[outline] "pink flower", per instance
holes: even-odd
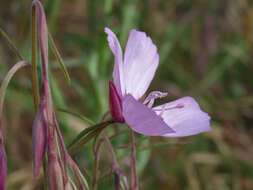
[[[157,52],[157,48],[149,37],[143,32],[131,30],[125,50],[124,56],[123,56],[120,44],[116,36],[109,28],[104,28],[108,36],[107,39],[111,50],[114,55],[114,68],[113,75],[114,83],[110,82],[109,86],[110,100],[110,111],[114,120],[118,122],[125,122],[135,131],[144,135],[172,137],[180,137],[187,136],[209,131],[210,129],[210,118],[207,113],[203,112],[196,101],[190,97],[185,97],[156,107],[152,107],[155,99],[164,97],[168,94],[157,91],[154,91],[149,94],[143,103],[138,101],[146,92],[154,76],[159,63],[159,56]]]

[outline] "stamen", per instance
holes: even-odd
[[[162,98],[166,96],[167,96],[168,93],[166,93],[158,91],[154,91],[150,93],[144,101],[143,104],[148,104],[146,105],[150,108],[153,106],[155,99]]]
[[[154,111],[159,111],[163,112],[167,110],[178,109],[184,108],[184,104],[180,103],[176,105],[171,107],[166,107],[166,104],[163,105],[162,108],[153,108]]]

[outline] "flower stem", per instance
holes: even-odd
[[[57,122],[54,113],[53,116],[53,123],[54,121],[53,125],[56,131],[57,137],[58,137],[57,140],[59,140],[60,148],[61,152],[62,150],[63,161],[64,179],[64,183],[65,185],[68,181],[68,174],[67,163],[68,153],[66,148],[64,142],[63,138],[61,134],[60,129]]]
[[[96,143],[93,153],[94,151],[94,165],[93,174],[92,185],[92,189],[95,190],[97,189],[98,183],[98,176],[97,172],[98,174],[99,162],[99,153],[100,145],[101,145],[103,141],[104,140],[100,139],[97,144]]]
[[[33,94],[35,110],[36,111],[38,110],[39,98],[38,78],[37,75],[37,40],[38,42],[37,31],[36,8],[35,6],[32,6],[32,56],[31,60],[32,64],[32,84]]]
[[[94,147],[93,151],[94,155],[94,167],[93,172],[92,189],[95,190],[96,190],[98,185],[98,176],[97,172],[98,174],[99,162],[99,152],[102,142],[103,144],[104,139],[102,138],[99,139],[99,140],[96,138],[94,143]],[[109,111],[107,111],[102,117],[101,122],[105,121],[105,119],[109,113]],[[98,140],[98,142],[96,141]],[[104,137],[104,134],[103,135]]]
[[[0,90],[0,116],[1,118],[2,114],[4,99],[5,95],[9,82],[15,73],[21,68],[25,66],[29,66],[29,63],[25,61],[21,61],[17,63],[16,63],[8,72],[4,78],[1,85]]]
[[[130,132],[131,149],[131,185],[130,183],[131,187],[130,190],[138,190],[138,178],[136,168],[136,154],[135,147],[134,132],[132,129]]]

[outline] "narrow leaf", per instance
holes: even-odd
[[[71,151],[72,155],[74,151],[79,147],[87,142],[93,137],[100,133],[104,128],[113,123],[115,122],[113,121],[107,121],[95,125],[91,127],[85,129],[72,141],[68,147],[70,153]]]
[[[33,5],[32,10],[32,56],[31,60],[32,64],[32,83],[33,95],[34,101],[35,111],[38,111],[39,103],[39,94],[38,81],[37,64],[37,46],[38,42],[37,33],[37,22],[36,9]]]
[[[60,66],[64,73],[64,75],[69,85],[71,84],[71,80],[69,74],[65,65],[64,64],[62,57],[61,57],[59,52],[53,39],[50,33],[49,34],[49,38],[50,46],[57,60],[60,65]]]
[[[0,28],[0,35],[2,36],[9,46],[20,60],[23,60],[23,57],[22,56],[14,44],[10,39],[6,33],[5,33],[3,29]]]
[[[86,123],[90,125],[95,125],[95,122],[86,117],[76,113],[63,109],[58,109],[58,111],[68,114],[80,119]]]

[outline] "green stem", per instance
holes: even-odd
[[[98,183],[98,175],[99,171],[98,173],[99,165],[99,150],[101,146],[100,146],[103,142],[102,138],[101,140],[100,138],[97,144],[95,141],[96,144],[94,150],[94,167],[93,172],[92,185],[92,189],[95,190],[97,189]]]
[[[39,99],[39,90],[38,85],[37,68],[37,39],[38,41],[37,31],[36,8],[35,6],[32,6],[32,57],[31,62],[32,60],[32,84],[33,94],[35,110],[38,111]]]
[[[134,190],[138,190],[138,178],[136,168],[136,152],[135,147],[134,132],[132,129],[130,132],[131,151],[131,184],[130,189]]]
[[[49,189],[46,187],[48,187],[47,180],[47,162],[46,157],[44,157],[43,162],[43,169],[44,175],[43,176],[43,180],[44,184],[43,182],[44,190],[45,190]]]
[[[1,85],[0,90],[0,117],[2,116],[3,106],[4,99],[7,87],[8,87],[9,82],[15,73],[21,68],[25,66],[28,66],[29,64],[29,63],[25,61],[21,61],[17,63],[16,63],[8,72],[4,78]]]

